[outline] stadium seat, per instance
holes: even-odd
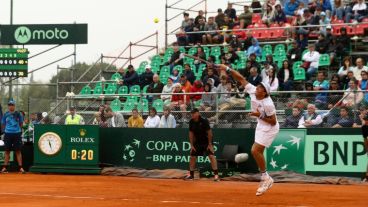
[[[264,45],[262,49],[262,53],[264,51],[265,52],[269,52],[269,54],[272,54],[272,46],[268,44],[266,45]]]
[[[118,89],[118,92],[117,92],[119,96],[127,96],[129,91],[128,87],[126,85],[122,85],[124,86],[120,86]]]
[[[138,85],[133,85],[130,89],[130,94],[140,94],[140,86]]]
[[[116,81],[118,81],[122,79],[122,76],[118,73],[114,73],[111,78],[111,80]]]
[[[180,54],[181,53],[186,53],[186,51],[185,47],[179,47]]]
[[[143,87],[142,92],[144,94],[148,93],[147,92],[147,88],[148,90],[149,85],[147,85]],[[161,80],[161,82],[162,82],[162,81]]]
[[[296,61],[295,63],[294,61],[293,68],[292,66],[293,70],[299,68],[300,68],[301,64],[302,66],[302,61]]]
[[[177,65],[172,69],[176,70],[174,69],[178,70],[178,71],[180,75],[183,71],[183,66],[181,65]]]
[[[221,48],[219,46],[215,46],[211,48],[210,54],[211,56],[215,56],[216,58],[216,60],[219,59],[220,55],[221,57]]]
[[[87,85],[85,86],[84,86],[80,92],[80,95],[90,95],[91,93],[91,88]]]
[[[135,108],[136,108],[137,101],[133,99],[127,99],[127,100],[124,104],[123,112],[130,112]]]
[[[171,74],[170,73],[170,67],[168,66],[163,66],[160,70],[160,74],[165,73]]]
[[[197,52],[197,47],[192,47],[188,50],[188,54],[191,55],[195,55]]]
[[[306,78],[306,76],[305,69],[303,68],[298,67],[300,68],[293,68],[294,80],[296,81],[301,80],[305,80]]]
[[[109,95],[117,93],[116,92],[117,88],[116,84],[109,84],[107,88],[105,90],[105,94],[109,94]]]
[[[319,60],[319,67],[330,66],[330,56],[327,54],[321,54]]]
[[[99,95],[102,94],[103,90],[102,86],[100,85],[96,85],[96,86],[93,91],[94,96],[95,95]]]
[[[244,61],[238,61],[237,66],[236,64],[236,69],[239,70],[245,69],[246,67],[246,62]]]
[[[137,107],[138,111],[142,112],[146,112],[145,113],[149,111],[149,108],[148,101],[145,97],[144,99],[142,99],[138,102],[138,106]]]
[[[113,112],[116,112],[121,110],[121,101],[117,98],[113,100],[110,104],[110,106]]]
[[[285,51],[285,45],[283,44],[277,44],[274,49],[274,53],[281,51],[285,53],[286,49]]]
[[[153,101],[152,106],[153,107],[157,110],[156,111],[160,113],[164,111],[163,110],[164,105],[163,100],[159,99],[157,99]]]
[[[254,24],[260,21],[261,19],[261,14],[255,13],[252,15],[252,24]]]
[[[163,84],[167,84],[168,79],[170,76],[170,74],[168,73],[160,73],[160,74],[159,78],[160,76],[160,80]]]
[[[204,52],[206,56],[206,60],[207,60],[210,54],[210,49],[208,47],[204,46],[205,47],[202,47]]]

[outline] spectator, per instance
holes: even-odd
[[[304,61],[303,66],[306,70],[307,68],[307,78],[310,79],[310,78],[317,70],[319,65],[319,61],[320,55],[318,51],[315,51],[315,46],[312,44],[308,46],[309,51],[303,55],[302,60]]]
[[[277,78],[278,76],[279,86],[279,87],[281,91],[288,91],[292,90],[294,78],[294,74],[292,69],[287,60],[284,60],[283,63],[282,67],[278,73]],[[291,94],[286,94],[289,95]]]
[[[350,38],[347,34],[346,28],[344,27],[343,26],[340,30],[340,36],[337,37],[337,42],[343,45],[344,47],[344,51],[343,49],[344,55],[350,51],[351,44],[351,40]]]
[[[211,78],[214,80],[214,86],[216,87],[218,86],[220,81],[219,80],[218,76],[214,74],[214,69],[210,68],[208,68],[207,73],[208,74],[204,77],[202,82],[205,83],[207,83],[208,79]]]
[[[266,11],[263,13],[262,20],[263,23],[269,26],[273,23],[273,20],[275,16],[274,10],[271,4],[267,4]]]
[[[211,93],[212,92],[212,88],[211,84],[207,83],[204,86],[204,92],[205,92],[202,96],[202,101],[200,105],[199,110],[208,111],[214,109],[216,102],[216,98],[215,94]],[[220,84],[219,88],[221,86]],[[221,81],[222,83],[222,78]]]
[[[316,2],[315,0],[316,7],[321,8],[322,8],[322,11],[328,13],[329,15],[332,11],[332,7],[330,1],[331,0],[317,0]]]
[[[248,49],[252,44],[252,40],[253,38],[251,30],[248,30],[246,33],[246,38],[243,42],[243,50],[247,51]]]
[[[202,36],[206,34],[202,31],[205,31],[205,18],[200,18],[198,21],[198,23],[194,25],[193,31],[196,32],[198,32],[193,35],[194,41],[194,43],[202,43]]]
[[[168,78],[167,84],[163,87],[162,93],[165,93],[161,95],[161,99],[164,103],[165,106],[169,104],[170,104],[171,98],[172,96],[168,93],[172,93],[174,88],[174,86],[172,78]],[[165,95],[166,92],[169,95]]]
[[[340,100],[342,97],[342,93],[340,92],[329,92],[328,95],[328,109],[330,109],[334,107]],[[332,91],[342,90],[341,89],[339,86],[339,82],[337,80],[331,79],[330,82],[330,86],[329,90]]]
[[[298,128],[312,128],[319,127],[323,120],[322,119],[321,115],[317,114],[316,112],[316,108],[314,104],[308,104],[307,109],[307,113],[301,117],[298,124]]]
[[[176,83],[174,86],[173,94],[171,99],[170,108],[172,110],[176,110],[174,109],[178,108],[183,112],[182,117],[183,120],[185,120],[185,114],[187,106],[187,101],[186,94],[185,96],[183,89],[182,91],[182,87],[180,83]]]
[[[320,33],[324,35],[326,35],[326,26],[330,24],[330,19],[327,17],[325,12],[321,12],[320,15],[319,25],[321,25],[321,27],[319,29]]]
[[[338,72],[339,77],[342,79],[344,79],[347,75],[348,71],[353,71],[353,67],[354,68],[350,57],[345,57],[342,62],[343,64],[340,68]]]
[[[160,80],[159,81],[159,76],[156,74],[154,74],[153,77],[153,82],[150,84],[149,85],[147,89],[147,93],[162,93],[163,88],[164,86]],[[155,100],[160,98],[160,95],[149,95],[149,99],[150,101]]]
[[[284,13],[288,16],[294,16],[295,12],[297,9],[299,5],[299,3],[295,0],[287,0],[284,5]]]
[[[334,4],[335,8],[333,11],[333,12],[332,16],[339,20],[343,20],[345,10],[344,5],[342,1],[343,0],[334,0]]]
[[[292,114],[286,117],[285,121],[281,126],[281,128],[298,128],[298,123],[302,116],[302,109],[299,108],[295,106],[295,107],[292,108]]]
[[[121,85],[125,85],[129,88],[134,85],[137,85],[139,83],[139,79],[138,75],[135,70],[133,66],[134,65],[129,65],[128,67],[128,71],[126,72],[124,78],[123,76],[123,80],[118,83]]]
[[[276,62],[274,61],[273,56],[272,54],[268,54],[267,56],[266,54],[266,62],[264,63],[267,63],[275,69],[275,71],[278,71],[278,66]]]
[[[364,0],[358,0],[358,2],[353,6],[352,11],[354,13],[348,13],[346,16],[346,21],[348,24],[353,17],[355,21],[359,22],[368,15],[367,6]]]
[[[193,94],[189,95],[191,100],[194,105],[196,105],[197,102],[201,100],[202,96],[202,94],[204,91],[202,82],[200,80],[196,80],[192,86],[190,93],[199,93],[197,94]]]
[[[275,7],[275,14],[274,19],[273,21],[281,26],[282,25],[287,22],[286,16],[283,10],[282,9],[281,4],[279,3],[277,3]]]
[[[178,43],[173,43],[173,48],[174,52],[171,56],[170,60],[166,63],[170,66],[171,71],[174,67],[174,66],[178,65],[182,65],[183,63],[183,58],[179,49],[179,47]],[[153,74],[152,75],[153,77]]]
[[[184,12],[183,14],[184,20],[182,21],[181,28],[183,31],[189,24],[190,18],[189,17],[189,13]]]
[[[203,10],[199,10],[198,13],[199,14],[195,17],[194,24],[197,25],[200,23],[200,19],[202,19],[205,23],[205,18]]]
[[[195,42],[195,37],[193,33],[188,34],[186,33],[193,32],[194,30],[194,24],[193,19],[189,18],[188,20],[185,20],[185,27],[178,29],[180,30],[176,33],[177,41],[178,45],[183,46],[190,44],[194,44]]]
[[[176,122],[175,118],[171,113],[171,111],[169,107],[165,107],[163,112],[163,116],[162,114],[160,121],[159,128],[176,128]]]
[[[233,21],[235,21],[237,17],[236,15],[236,11],[233,7],[232,9],[232,3],[229,2],[227,6],[227,8],[224,12],[226,15],[227,16]]]
[[[180,83],[182,87],[182,90],[186,93],[190,93],[192,88],[192,86],[188,80],[187,80],[185,75],[183,74],[182,74],[180,79]],[[188,94],[186,97],[186,101],[189,105],[190,100],[190,96]]]
[[[224,25],[219,29],[224,30],[232,30],[234,27],[234,22],[227,16],[225,16],[224,23]],[[225,31],[227,32],[222,32],[223,36],[223,40],[227,42],[229,41],[229,37],[232,35],[232,31]]]
[[[276,76],[276,70],[271,66],[267,63],[266,63],[264,68],[261,73],[262,73],[262,82],[267,83],[269,86],[270,84],[270,91],[273,92],[278,90],[279,82],[278,83],[278,78]]]
[[[107,127],[111,128],[112,127],[117,127],[121,128],[122,127],[126,127],[126,124],[123,115],[119,113],[115,112],[112,111],[111,107],[107,106],[105,109],[105,115],[107,119],[108,117],[107,123]]]
[[[241,51],[242,49],[242,44],[237,35],[232,35],[229,44],[230,47],[228,47],[232,49],[230,50],[235,53],[234,51],[234,50],[237,51]],[[236,56],[232,56],[231,59],[234,60],[236,59],[234,58],[237,58],[237,55],[235,54]]]
[[[98,112],[95,113],[94,116],[95,114],[95,119],[93,121],[93,125],[99,125],[101,127],[107,127],[107,122],[106,122],[107,120],[105,116],[105,110],[106,106],[102,104],[99,107]]]
[[[347,75],[343,80],[343,87],[341,88],[345,89],[349,88],[349,82],[354,79],[355,81],[356,79],[354,76],[354,75],[353,71],[349,71],[348,70]]]
[[[82,116],[76,113],[76,110],[74,106],[71,106],[69,109],[69,116],[68,114],[65,120],[65,125],[83,125],[85,124],[84,120]]]
[[[151,72],[151,67],[148,63],[148,65],[146,65],[145,72],[140,75],[140,87],[142,88],[153,83],[153,75],[154,75],[152,71]]]
[[[126,72],[124,68],[119,68],[117,72],[122,78],[124,77]],[[121,81],[120,79],[119,81]]]
[[[135,107],[133,110],[132,108],[132,114],[128,119],[128,128],[143,128],[144,126],[144,122],[143,118],[139,115],[138,111]]]
[[[299,5],[296,11],[295,12],[295,16],[297,16],[298,15],[303,16],[305,8],[304,2],[299,2]]]
[[[327,53],[327,48],[328,50],[329,41],[325,38],[325,34],[324,36],[322,33],[320,35],[319,33],[318,40],[315,44],[315,49],[319,54],[323,54]]]
[[[240,26],[240,29],[244,29],[248,26],[252,24],[252,17],[253,13],[249,10],[249,5],[247,4],[245,5],[244,6],[244,12],[240,14],[238,18]]]
[[[193,56],[203,59],[204,60],[208,59],[206,57],[206,55],[202,47],[200,45],[197,49],[197,53]],[[194,64],[198,67],[201,63],[202,62],[198,60],[194,60]]]
[[[317,76],[317,80],[314,81],[313,86],[313,90],[316,91],[328,90],[329,88],[329,83],[326,79],[325,81],[325,74],[322,72],[318,72]],[[328,94],[326,93],[318,93],[316,96],[315,103],[316,107],[320,109],[323,109],[327,107],[327,98]]]
[[[337,123],[331,127],[333,128],[337,128],[348,127],[352,127],[354,122],[352,118],[350,118],[349,113],[349,112],[348,108],[344,107],[343,106],[340,110],[340,116]]]
[[[21,151],[22,147],[22,126],[24,119],[21,113],[15,110],[15,102],[12,98],[8,103],[8,110],[3,116],[1,122],[1,129],[4,133],[4,142],[5,154],[4,163],[0,172],[1,173],[7,173],[7,170],[10,158],[10,152],[15,151],[16,158],[18,163],[20,173],[25,173],[22,164],[22,155]]]
[[[209,21],[205,24],[204,31],[208,31],[202,36],[202,43],[205,44],[209,44],[218,43],[219,39],[219,36],[217,31],[215,30],[218,30],[218,27],[213,17],[209,17],[208,20]]]
[[[257,85],[261,83],[262,82],[262,78],[258,73],[258,72],[257,68],[253,67],[250,70],[250,75],[247,80],[250,84],[255,85]]]
[[[361,90],[366,91],[368,91],[368,72],[366,71],[361,71],[361,75],[362,79],[363,80],[359,81],[358,86]],[[368,105],[368,93],[366,92],[364,92],[364,105]]]
[[[252,45],[248,48],[247,53],[249,58],[250,56],[250,55],[254,54],[258,57],[261,57],[262,53],[261,46],[260,48],[259,43],[257,39],[255,38],[252,39]]]
[[[287,56],[288,60],[290,63],[290,65],[293,65],[294,62],[297,61],[301,60],[302,50],[298,45],[296,41],[293,41],[292,46],[292,47],[289,51],[288,49]]]
[[[196,78],[194,72],[192,70],[190,65],[188,64],[184,64],[184,71],[183,73],[186,77],[188,81],[192,84],[193,84]]]
[[[211,84],[212,88],[212,90],[217,90],[217,87],[213,84],[215,84],[215,82],[213,78],[208,78],[207,82],[205,82]]]
[[[215,18],[215,21],[219,28],[220,28],[224,25],[224,21],[225,15],[220,7],[218,10],[218,13]]]
[[[364,123],[364,122],[363,118],[367,116],[368,109],[367,111],[367,106],[363,106],[361,107],[360,107],[358,112],[357,115],[359,115],[355,117],[354,122],[352,127],[357,128],[358,128],[362,127],[362,123]]]
[[[361,58],[357,58],[356,61],[356,68],[355,66],[352,70],[354,74],[354,76],[358,81],[361,80],[361,71],[368,71],[368,67],[364,65],[363,59]]]
[[[159,128],[160,122],[160,118],[157,114],[157,112],[155,108],[153,107],[152,106],[149,110],[149,115],[146,120],[144,124],[144,128]]]
[[[334,63],[335,57],[339,57],[338,58],[343,56],[344,47],[341,43],[337,42],[337,38],[335,37],[333,37],[332,40],[329,45],[328,48],[327,52],[330,56],[330,64]]]
[[[180,78],[178,69],[173,69],[172,74],[170,77],[174,84],[175,83],[179,83],[180,82]]]
[[[349,84],[349,88],[345,90],[344,96],[345,98],[346,99],[342,100],[342,106],[351,107],[353,107],[359,104],[363,99],[363,93],[361,92],[355,92],[361,90],[358,86],[358,81],[354,78],[350,80]]]
[[[238,55],[237,55],[232,47],[226,47],[229,49],[220,57],[224,60],[224,64],[235,64],[235,63],[238,59]],[[235,38],[236,40],[236,35]]]
[[[262,13],[262,6],[259,0],[252,0],[251,6],[253,13]]]

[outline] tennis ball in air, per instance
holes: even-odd
[[[159,19],[158,18],[154,18],[154,23],[158,23],[159,21]]]

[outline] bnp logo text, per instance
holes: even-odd
[[[20,26],[15,30],[14,35],[15,40],[21,44],[25,44],[29,42],[31,40],[42,40],[63,39],[67,39],[69,35],[68,31],[66,30],[55,28],[47,30],[40,30],[42,29],[36,30],[32,30],[25,26]]]

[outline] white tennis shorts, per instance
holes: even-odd
[[[257,129],[256,128],[255,135],[255,141],[256,143],[261,145],[267,148],[271,145],[273,141],[276,137],[279,131],[279,127],[274,127],[273,129],[266,131],[261,130]]]

